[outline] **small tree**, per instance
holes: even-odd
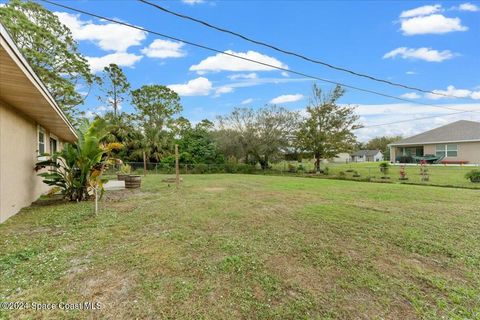
[[[320,172],[320,162],[322,158],[334,158],[338,153],[351,151],[355,145],[356,139],[353,131],[362,127],[357,122],[359,118],[354,112],[354,107],[348,106],[341,106],[336,103],[342,97],[345,91],[341,86],[336,86],[334,90],[325,96],[315,83],[313,86],[313,96],[307,108],[307,116],[301,124],[297,136],[296,143],[305,151],[312,152],[315,158],[315,167],[317,172]]]
[[[145,162],[149,159],[159,162],[161,158],[168,154],[171,148],[175,133],[174,127],[175,123],[173,116],[181,111],[182,107],[180,103],[180,98],[178,94],[172,90],[162,85],[145,85],[140,88],[132,91],[132,103],[137,111],[136,116],[140,126],[139,137],[137,140],[137,152],[143,153],[144,165],[146,166]]]
[[[182,107],[180,103],[180,98],[176,92],[162,85],[145,85],[140,88],[132,91],[132,103],[136,109],[138,118],[143,128],[154,127],[161,130],[172,123],[174,115],[182,111]]]
[[[102,173],[104,169],[111,161],[111,151],[115,149],[121,148],[121,144],[116,143],[105,145],[100,142],[106,133],[107,123],[102,119],[98,118],[90,124],[85,119],[80,125],[77,131],[78,141],[72,144],[67,143],[62,150],[51,155],[50,159],[36,163],[36,170],[48,167],[48,171],[38,174],[45,179],[42,181],[48,185],[58,187],[61,191],[64,197],[72,201],[82,201],[88,199],[89,195],[93,188],[99,189],[103,194],[103,184],[106,180],[102,178]]]
[[[102,91],[104,91],[105,96],[98,96],[99,100],[108,105],[112,107],[114,119],[116,119],[118,115],[118,110],[121,104],[125,99],[125,95],[129,92],[130,88],[130,84],[127,79],[121,68],[117,65],[112,63],[104,68],[103,72],[102,81]]]
[[[242,151],[246,162],[259,162],[263,170],[267,169],[270,161],[274,160],[280,153],[291,145],[292,139],[292,132],[296,130],[298,114],[290,111],[284,108],[273,105],[255,110],[248,108],[235,108],[229,115],[218,118],[220,130],[224,135],[229,137],[229,139],[223,140],[226,144],[237,143],[237,149]]]

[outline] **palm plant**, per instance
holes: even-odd
[[[47,167],[50,168],[45,172],[38,174],[45,179],[42,181],[48,185],[58,187],[64,196],[72,201],[80,201],[88,199],[90,192],[95,189],[100,190],[103,195],[103,184],[107,181],[102,177],[103,169],[114,160],[111,156],[112,151],[121,148],[122,145],[118,143],[102,144],[101,141],[107,133],[107,123],[102,119],[97,119],[90,123],[86,120],[80,123],[79,129],[77,130],[78,142],[71,144],[69,143],[65,144],[63,150],[55,153],[47,160],[36,163],[36,170]]]

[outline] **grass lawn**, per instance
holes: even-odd
[[[70,203],[31,206],[0,226],[0,301],[20,301],[44,303],[95,301],[103,304],[99,311],[0,311],[0,318],[23,319],[41,318],[58,319],[76,319],[85,317],[119,319],[373,319],[480,319],[480,210],[479,191],[473,190],[390,184],[361,183],[345,181],[274,176],[212,175],[187,175],[179,192],[162,182],[162,175],[147,176],[141,191],[111,193],[101,202],[102,212],[97,216],[92,215],[92,203]]]
[[[408,180],[402,182],[407,183],[425,184],[429,185],[448,186],[475,188],[480,188],[480,183],[473,183],[465,178],[465,174],[473,169],[480,169],[478,166],[458,166],[428,165],[429,181],[425,182],[421,180],[420,169],[420,165],[406,165],[405,170]],[[338,176],[340,172],[344,171],[346,179],[364,179],[368,177],[373,177],[378,179],[383,175],[380,171],[379,166],[379,162],[363,162],[365,163],[331,164],[322,164],[322,168],[329,167],[329,176]],[[387,176],[390,177],[389,181],[396,183],[400,183],[400,165],[391,165]],[[280,162],[272,167],[277,170],[287,170],[290,163],[296,167],[301,163],[294,161],[289,162]],[[308,171],[314,169],[313,161],[304,161],[301,165]],[[354,178],[352,170],[357,171],[360,176],[359,178]]]

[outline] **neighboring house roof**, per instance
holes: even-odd
[[[52,133],[66,141],[75,141],[77,138],[74,128],[68,120],[49,92],[45,85],[35,73],[22,54],[4,27],[0,23],[0,99],[8,105],[16,110],[32,119]]]
[[[390,146],[413,145],[458,142],[480,141],[480,122],[460,120],[441,127],[436,128],[414,136],[402,140],[391,144]]]
[[[360,150],[352,154],[352,156],[373,156],[377,155],[380,151],[381,150]]]

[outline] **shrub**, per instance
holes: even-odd
[[[344,171],[340,171],[338,175],[339,178],[344,179],[346,177],[346,173]]]
[[[254,172],[255,170],[255,166],[248,164],[238,164],[237,167],[237,173],[250,174]]]
[[[288,165],[288,172],[292,173],[296,173],[297,169],[295,166],[290,163]]]
[[[225,173],[237,173],[237,165],[233,163],[227,163],[226,165],[225,163],[224,169]]]
[[[209,169],[208,165],[204,164],[195,164],[192,171],[195,174],[202,174],[207,173]]]
[[[132,167],[128,164],[123,164],[120,168],[119,172],[122,174],[130,174],[132,170]]]
[[[297,171],[301,171],[304,172],[305,170],[304,166],[301,164],[299,166],[298,164]]]
[[[353,177],[357,178],[360,177],[360,173],[359,175],[358,171],[354,170],[356,171],[353,171]]]
[[[388,162],[382,162],[379,164],[380,170],[384,175],[388,174],[389,169],[390,165]]]
[[[326,167],[324,168],[322,173],[325,175],[328,175],[329,173],[329,167]]]
[[[480,170],[475,169],[473,170],[472,170],[465,175],[465,178],[470,180],[471,182],[476,183],[480,183]]]
[[[108,164],[113,162],[111,155],[113,150],[117,150],[119,147],[118,143],[110,144],[102,144],[101,142],[107,133],[107,123],[102,119],[97,119],[91,123],[86,120],[82,121],[77,131],[78,141],[72,144],[68,143],[65,144],[63,150],[56,152],[47,160],[38,162],[35,169],[49,168],[47,172],[40,173],[39,176],[44,178],[43,182],[50,186],[59,188],[63,196],[73,201],[80,201],[87,200],[94,189],[99,190],[101,196],[103,192],[103,185],[107,180],[101,176]]]

